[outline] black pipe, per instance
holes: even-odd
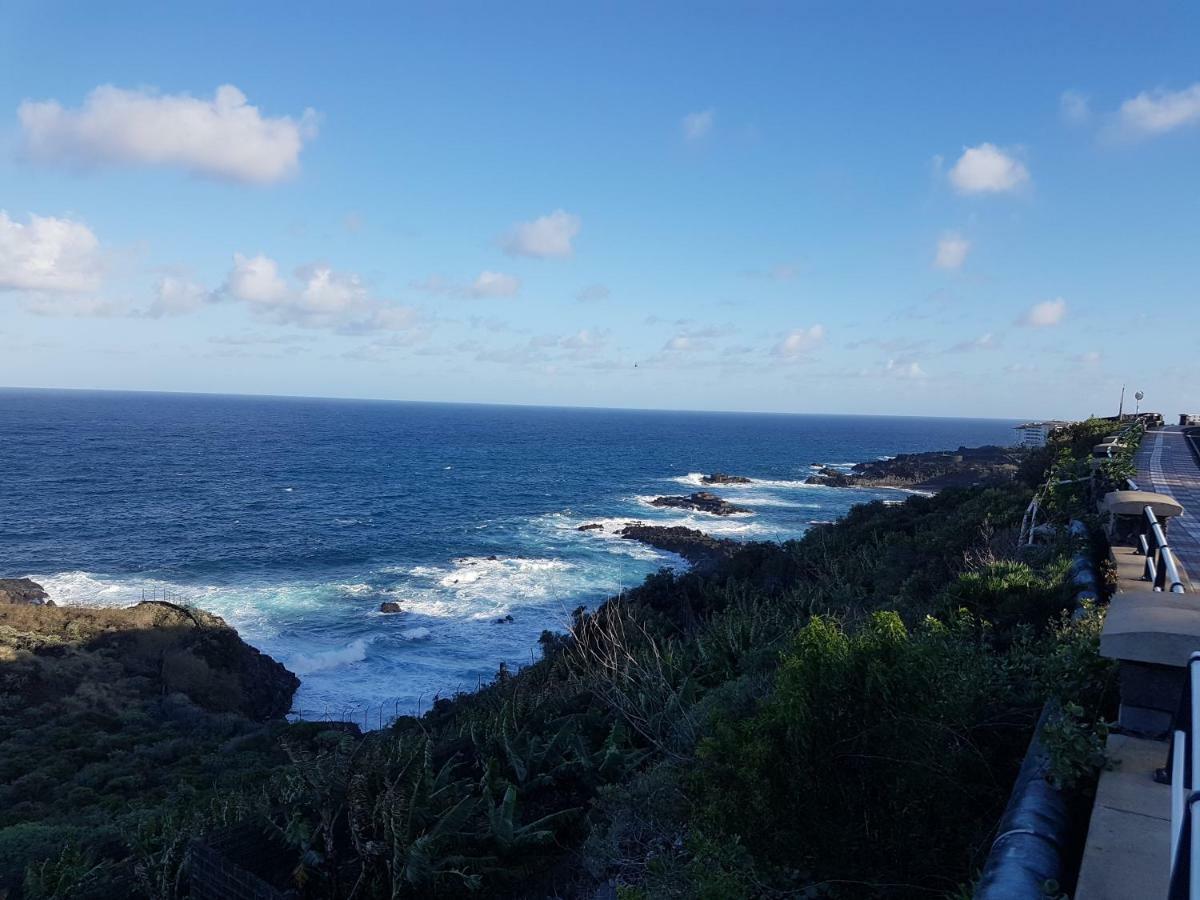
[[[1068,795],[1051,786],[1046,777],[1050,767],[1049,755],[1040,737],[1044,725],[1057,710],[1057,701],[1051,700],[1043,707],[986,862],[973,894],[973,900],[1035,900],[1044,896],[1047,881],[1062,885],[1067,879],[1067,858],[1073,855],[1080,842],[1072,804]],[[1075,556],[1071,570],[1077,576],[1085,572],[1093,576],[1089,581],[1074,577],[1077,616],[1080,612],[1083,599],[1094,600],[1099,594],[1089,548],[1084,548]],[[1085,525],[1073,520],[1069,533],[1081,541],[1089,536]]]

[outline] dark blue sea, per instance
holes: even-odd
[[[804,486],[813,463],[841,466],[903,452],[1011,442],[1013,422],[992,420],[631,411],[174,394],[0,390],[0,575],[33,577],[61,604],[121,605],[163,595],[217,612],[253,644],[296,670],[302,680],[295,711],[307,717],[346,715],[373,723],[491,678],[502,660],[513,668],[529,661],[543,629],[560,629],[578,604],[593,605],[662,566],[684,567],[682,560],[616,537],[613,530],[631,520],[684,525],[742,540],[789,539],[867,499],[905,499],[905,492]],[[718,492],[755,513],[726,518],[649,507],[649,498],[699,489],[699,474],[712,470],[750,476],[754,484]],[[403,615],[378,613],[384,600],[399,601]],[[604,531],[579,532],[578,525],[596,522]]]

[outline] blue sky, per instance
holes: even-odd
[[[1200,408],[1200,296],[1200,9],[1193,4],[599,4],[112,4],[99,8],[8,1],[0,17],[0,385],[265,393],[490,402],[785,411],[1060,417],[1113,412],[1122,382],[1168,414]]]

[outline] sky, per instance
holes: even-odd
[[[1200,6],[1193,3],[743,3],[75,4],[4,0],[0,23],[0,385],[652,408],[1062,418],[1115,413],[1122,384],[1168,416],[1200,407]]]

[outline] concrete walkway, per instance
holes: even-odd
[[[1184,434],[1177,426],[1146,433],[1135,460],[1138,472],[1137,479],[1139,488],[1173,496],[1185,509],[1185,513],[1168,525],[1167,538],[1178,560],[1193,579],[1200,582],[1200,468]]]
[[[1165,763],[1167,744],[1113,733],[1108,739],[1106,751],[1115,764],[1113,768],[1102,773],[1098,786],[1074,900],[1133,900],[1139,898],[1158,900],[1167,896],[1170,863],[1170,787],[1153,782],[1154,770]]]

